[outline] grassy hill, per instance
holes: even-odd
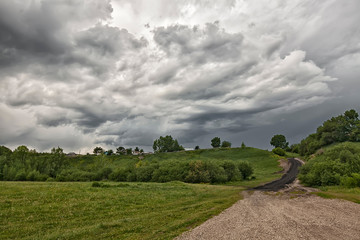
[[[134,167],[145,166],[153,164],[159,164],[162,166],[175,166],[192,162],[197,161],[212,163],[216,163],[226,161],[230,161],[235,163],[246,162],[254,169],[253,180],[249,181],[239,181],[228,183],[232,185],[251,186],[255,186],[272,180],[277,178],[282,174],[275,174],[281,170],[277,161],[281,158],[269,151],[247,147],[245,148],[228,148],[206,149],[197,150],[154,154],[142,156],[129,156],[125,155],[117,156],[82,156],[71,158],[70,164],[71,168],[89,172],[101,169],[109,168],[114,171],[127,169],[131,169]]]

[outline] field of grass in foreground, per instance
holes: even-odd
[[[359,187],[355,188],[346,188],[339,186],[331,186],[327,187],[321,187],[321,192],[316,192],[315,194],[319,196],[324,198],[328,198],[332,199],[334,198],[343,199],[354,202],[360,204],[360,189]]]
[[[197,184],[187,184],[179,182],[161,183],[103,183],[109,187],[92,187],[92,183],[24,182],[0,182],[0,233],[1,239],[170,239],[195,226],[232,205],[236,201],[240,199],[240,192],[241,188],[228,186]]]

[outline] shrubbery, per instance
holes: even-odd
[[[349,187],[358,186],[360,187],[360,147],[353,143],[343,143],[322,152],[323,153],[308,161],[308,163],[301,167],[299,178],[304,184],[312,186],[317,186],[342,185]]]
[[[138,182],[160,182],[179,181],[191,183],[222,183],[249,179],[253,172],[253,169],[249,163],[230,160],[204,160],[198,159],[200,154],[207,150],[201,150],[178,153],[182,156],[187,156],[187,160],[168,160],[166,154],[158,154],[149,156],[141,160],[133,156],[122,156],[88,155],[70,158],[65,156],[61,148],[55,148],[49,153],[38,153],[31,151],[25,146],[21,146],[13,152],[9,149],[4,147],[0,147],[0,180],[13,181],[59,181],[63,182],[74,181],[99,181],[104,180]],[[127,164],[121,164],[121,168],[112,163],[114,159],[121,161],[127,161]],[[229,151],[229,148],[219,148],[211,151]]]
[[[274,153],[280,156],[285,156],[286,154],[285,150],[281,149],[283,148],[278,147],[276,148],[275,148],[271,151]]]

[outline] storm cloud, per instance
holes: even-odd
[[[255,147],[267,148],[271,134],[284,133],[291,142],[299,141],[330,116],[339,114],[350,108],[358,109],[359,96],[355,90],[359,88],[360,36],[359,17],[360,3],[356,0],[343,2],[329,0],[320,2],[306,1],[255,1],[220,1],[216,3],[205,1],[174,1],[170,4],[163,0],[145,1],[101,0],[53,1],[0,1],[0,10],[0,144],[14,147],[24,144],[42,151],[58,146],[64,147],[65,151],[87,152],[97,145],[107,148],[140,146],[150,151],[154,139],[162,135],[171,134],[187,147],[209,147],[210,139],[215,136],[232,141],[235,147],[243,141]]]

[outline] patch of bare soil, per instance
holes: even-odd
[[[306,188],[297,188],[296,183],[285,190],[278,192],[265,192],[259,191],[249,192],[245,192],[244,199],[239,201],[219,215],[214,217],[192,230],[176,238],[177,240],[192,239],[266,239],[327,239],[345,239],[349,240],[356,239],[360,239],[360,204],[349,202],[344,200],[332,199],[324,199],[309,193],[313,190]]]

